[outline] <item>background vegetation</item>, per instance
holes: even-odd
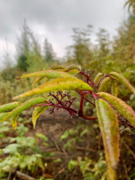
[[[13,130],[7,122],[0,125],[0,146],[1,150],[0,161],[0,179],[13,179],[15,176],[15,172],[25,174],[27,179],[30,176],[40,180],[47,179],[53,179],[58,180],[63,179],[68,180],[72,179],[81,180],[96,180],[100,179],[105,180],[107,179],[106,172],[106,164],[104,156],[104,151],[102,141],[99,135],[99,127],[97,122],[90,122],[82,120],[73,119],[70,125],[64,124],[65,128],[60,132],[58,137],[43,131],[40,133],[34,134],[31,128],[31,110],[24,113],[20,119],[20,125],[16,131]],[[66,48],[66,54],[63,61],[61,61],[56,57],[51,44],[48,39],[45,38],[43,47],[37,42],[31,30],[28,26],[25,19],[21,29],[21,35],[18,39],[18,43],[16,46],[17,52],[16,57],[16,64],[12,65],[10,54],[7,49],[4,54],[5,64],[5,68],[0,73],[0,104],[11,102],[13,97],[31,88],[33,80],[28,78],[22,81],[16,81],[16,78],[27,72],[32,72],[40,70],[48,69],[55,64],[64,64],[64,66],[71,64],[76,64],[87,70],[89,69],[93,71],[97,74],[98,72],[107,73],[111,71],[115,71],[121,73],[124,77],[128,79],[131,84],[135,87],[135,17],[134,13],[135,2],[131,0],[126,3],[133,11],[129,16],[128,20],[119,27],[117,31],[117,35],[111,40],[109,34],[105,29],[100,29],[96,36],[96,44],[92,43],[90,38],[92,34],[92,26],[89,25],[83,29],[73,28],[73,44]],[[120,139],[121,153],[118,174],[118,179],[121,180],[127,179],[128,180],[135,179],[135,142],[126,137],[130,130],[124,126],[120,128],[121,141]],[[126,90],[122,91],[120,87],[118,96],[125,101],[135,109],[135,95]],[[95,113],[94,109],[87,103],[85,107],[85,112],[91,116]],[[76,101],[75,106],[78,107],[78,102]],[[53,119],[50,123],[55,123]],[[19,178],[18,174],[15,179]],[[40,124],[36,127],[39,128]]]

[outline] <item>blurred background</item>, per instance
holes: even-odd
[[[98,0],[94,1],[90,0],[32,0],[19,0],[0,0],[0,20],[1,24],[0,33],[0,105],[11,102],[13,97],[30,89],[34,80],[28,78],[22,81],[15,80],[22,75],[31,72],[50,69],[52,65],[62,64],[65,67],[71,64],[75,64],[79,65],[86,70],[94,70],[93,78],[99,72],[107,73],[114,71],[121,73],[135,88],[135,0]],[[19,121],[19,126],[17,131],[13,130],[11,126],[7,123],[1,125],[0,136],[1,138],[0,147],[2,151],[0,157],[1,161],[0,165],[1,179],[9,179],[18,178],[13,171],[11,167],[16,162],[17,166],[13,168],[19,171],[40,180],[48,179],[63,180],[94,180],[107,180],[106,166],[102,141],[100,137],[100,130],[97,122],[89,122],[82,119],[63,120],[66,115],[65,112],[56,112],[55,116],[48,113],[42,115],[37,125],[36,130],[32,130],[31,115],[31,109],[20,116]],[[135,142],[127,138],[127,134],[132,131],[130,129],[121,127],[121,151],[120,164],[118,170],[118,179],[124,180],[125,179],[130,180],[135,179]],[[135,95],[131,93],[120,84],[118,96],[135,109]],[[96,111],[86,102],[84,112],[89,115],[93,115]],[[31,138],[31,146],[28,146],[28,137]],[[76,101],[75,106],[77,109],[79,101]],[[34,158],[32,160],[28,159],[32,154]],[[77,94],[70,93],[74,96]],[[18,158],[22,155],[21,160]],[[37,158],[36,154],[40,155]],[[21,143],[23,139],[23,146]]]

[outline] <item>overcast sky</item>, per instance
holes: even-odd
[[[14,58],[15,50],[15,46],[17,42],[17,35],[19,35],[19,29],[23,23],[24,17],[26,20],[28,25],[40,43],[43,44],[44,39],[46,38],[52,43],[54,51],[55,51],[58,57],[62,57],[65,52],[65,47],[73,43],[71,38],[72,32],[72,28],[75,27],[85,28],[89,24],[93,25],[93,31],[95,34],[98,30],[98,28],[104,28],[110,32],[111,36],[116,35],[116,30],[124,20],[126,17],[127,12],[123,7],[126,0],[0,0],[0,66],[2,66],[4,50],[6,47],[6,43],[5,38],[7,38],[8,48],[12,55],[12,58]],[[93,34],[92,38],[94,39],[95,37]]]

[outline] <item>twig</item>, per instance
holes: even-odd
[[[123,164],[125,172],[126,178],[128,180],[130,180],[128,174],[126,165],[124,160],[122,159]]]
[[[12,168],[8,176],[7,180],[10,180],[12,173],[13,175],[13,170]]]
[[[82,150],[95,152],[98,151],[90,148],[78,147],[74,147],[78,150]]]
[[[101,149],[101,144],[102,134],[100,132],[99,142],[98,149]]]
[[[62,150],[66,157],[67,157],[67,153],[66,152],[63,147]]]
[[[61,151],[57,143],[54,138],[53,138],[50,136],[48,137],[52,140],[56,147],[57,151]]]
[[[122,142],[125,146],[130,152],[134,158],[135,160],[135,154],[134,153],[124,141],[122,139]]]
[[[14,175],[23,180],[36,180],[36,179],[25,174],[20,172],[21,171],[15,171],[17,170],[13,169],[13,173],[16,174]]]

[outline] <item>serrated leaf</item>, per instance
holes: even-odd
[[[95,76],[94,81],[94,83],[97,84],[100,79],[104,74],[103,73],[99,73]]]
[[[102,135],[104,145],[105,149],[105,153],[108,169],[108,176],[109,180],[116,180],[116,171],[119,159],[119,138],[118,121],[117,116],[115,112],[107,102],[101,99],[97,100],[96,99],[96,104],[98,120],[99,122]]]
[[[76,78],[70,74],[69,74],[65,72],[58,71],[54,70],[45,70],[47,71],[42,71],[31,73],[25,75],[18,79],[21,79],[29,77],[46,77],[50,79],[54,79],[62,77],[60,78]]]
[[[23,111],[35,105],[45,101],[46,100],[42,97],[36,97],[38,98],[33,98],[23,103],[12,111],[8,113],[8,115],[3,118],[0,122],[1,123],[8,120],[9,118],[13,117],[14,118],[18,115]]]
[[[120,99],[114,96],[107,93],[101,92],[99,92],[98,95],[106,100],[116,108],[129,122],[135,127],[135,113],[133,109],[123,101]]]
[[[81,80],[76,78],[77,79],[71,78],[58,78],[60,79],[51,80],[53,81],[44,84],[34,89],[23,94],[17,96],[13,98],[14,100],[20,98],[33,95],[36,94],[38,94],[48,92],[58,91],[67,90],[87,90],[91,91],[92,89],[93,88],[88,85],[88,84]]]
[[[113,77],[117,78],[117,80],[127,87],[131,92],[135,94],[135,88],[129,83],[127,79],[120,74],[116,72],[112,72],[109,74]]]
[[[112,81],[111,92],[113,96],[117,97],[118,95],[118,90],[117,83],[114,81]]]
[[[106,87],[109,81],[111,81],[110,77],[105,77],[101,82],[99,87],[98,90],[99,92],[104,91],[104,90]]]
[[[5,104],[0,106],[0,113],[7,112],[12,110],[19,106],[21,103],[19,102],[13,102],[11,103]]]
[[[36,123],[37,118],[48,108],[50,107],[48,106],[38,106],[36,107],[35,107],[33,112],[32,117],[33,128],[35,129]]]

